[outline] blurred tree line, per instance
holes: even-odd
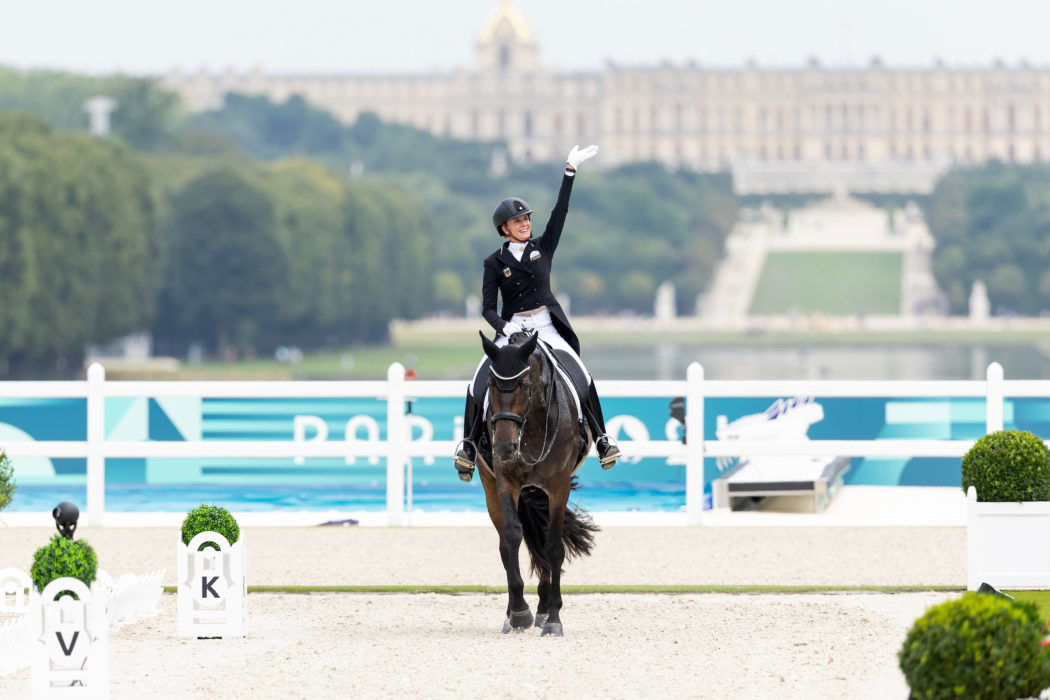
[[[979,168],[953,171],[941,180],[926,205],[928,222],[936,242],[933,262],[936,281],[948,293],[951,313],[967,313],[970,294],[975,281],[984,281],[994,314],[1038,315],[1050,312],[1050,167],[1043,165],[1006,165],[996,161]]]
[[[509,167],[497,176],[491,167],[503,144],[462,142],[383,122],[366,113],[349,127],[295,97],[280,105],[258,97],[231,95],[221,110],[191,116],[174,96],[146,79],[0,69],[0,316],[0,376],[37,376],[77,371],[84,344],[104,342],[135,331],[151,330],[157,352],[181,355],[196,343],[209,354],[269,354],[278,344],[324,349],[385,340],[389,320],[437,313],[464,314],[467,296],[480,294],[481,260],[502,242],[491,226],[491,209],[506,195],[524,196],[533,206],[538,231],[544,226],[561,178],[560,164]],[[577,182],[554,283],[571,301],[573,313],[651,313],[655,287],[667,279],[677,284],[680,310],[688,314],[718,260],[738,209],[728,176],[668,172],[660,166],[643,164],[607,171],[588,167]],[[88,137],[83,101],[101,93],[117,100],[108,140]]]

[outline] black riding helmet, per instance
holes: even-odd
[[[493,223],[498,234],[502,235],[501,226],[510,219],[520,216],[531,214],[533,210],[524,200],[516,197],[510,197],[502,200],[493,213]]]

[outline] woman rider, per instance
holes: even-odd
[[[497,332],[496,346],[505,346],[513,333],[525,330],[538,331],[539,337],[553,347],[569,352],[581,366],[579,341],[565,313],[550,289],[550,275],[552,259],[560,238],[568,210],[568,204],[577,167],[599,151],[595,144],[582,149],[575,145],[568,156],[557,201],[543,234],[533,239],[530,216],[533,211],[523,199],[512,197],[502,200],[493,213],[493,223],[499,235],[507,239],[501,247],[483,262],[482,313],[485,319]],[[474,472],[478,444],[483,426],[482,412],[471,394],[468,386],[463,440],[454,460],[461,480],[470,481]],[[622,454],[614,441],[607,435],[599,400],[589,374],[589,396],[581,397],[584,413],[595,440],[596,451],[603,468],[611,468]],[[497,314],[497,298],[502,295],[502,314]]]

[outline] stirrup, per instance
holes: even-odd
[[[477,452],[477,448],[470,439],[465,439],[460,441],[456,446],[463,445],[462,449],[457,450],[454,459],[454,463],[461,480],[467,482],[471,482],[475,469],[475,463]],[[474,459],[471,459],[467,450],[468,446],[474,450]]]
[[[596,442],[596,449],[599,453],[599,458],[602,468],[607,470],[613,467],[622,456],[621,452],[617,445],[606,435],[601,435]],[[602,450],[598,447],[603,441],[606,449]]]

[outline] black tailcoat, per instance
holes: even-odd
[[[499,249],[484,260],[482,298],[482,313],[485,320],[500,334],[506,322],[516,313],[546,306],[549,310],[556,329],[577,354],[581,355],[579,341],[568,320],[567,316],[550,289],[550,279],[552,259],[560,238],[567,214],[574,176],[564,175],[557,201],[542,235],[527,242],[520,262],[509,250],[509,240]],[[497,299],[501,295],[503,303],[501,313],[497,313]]]

